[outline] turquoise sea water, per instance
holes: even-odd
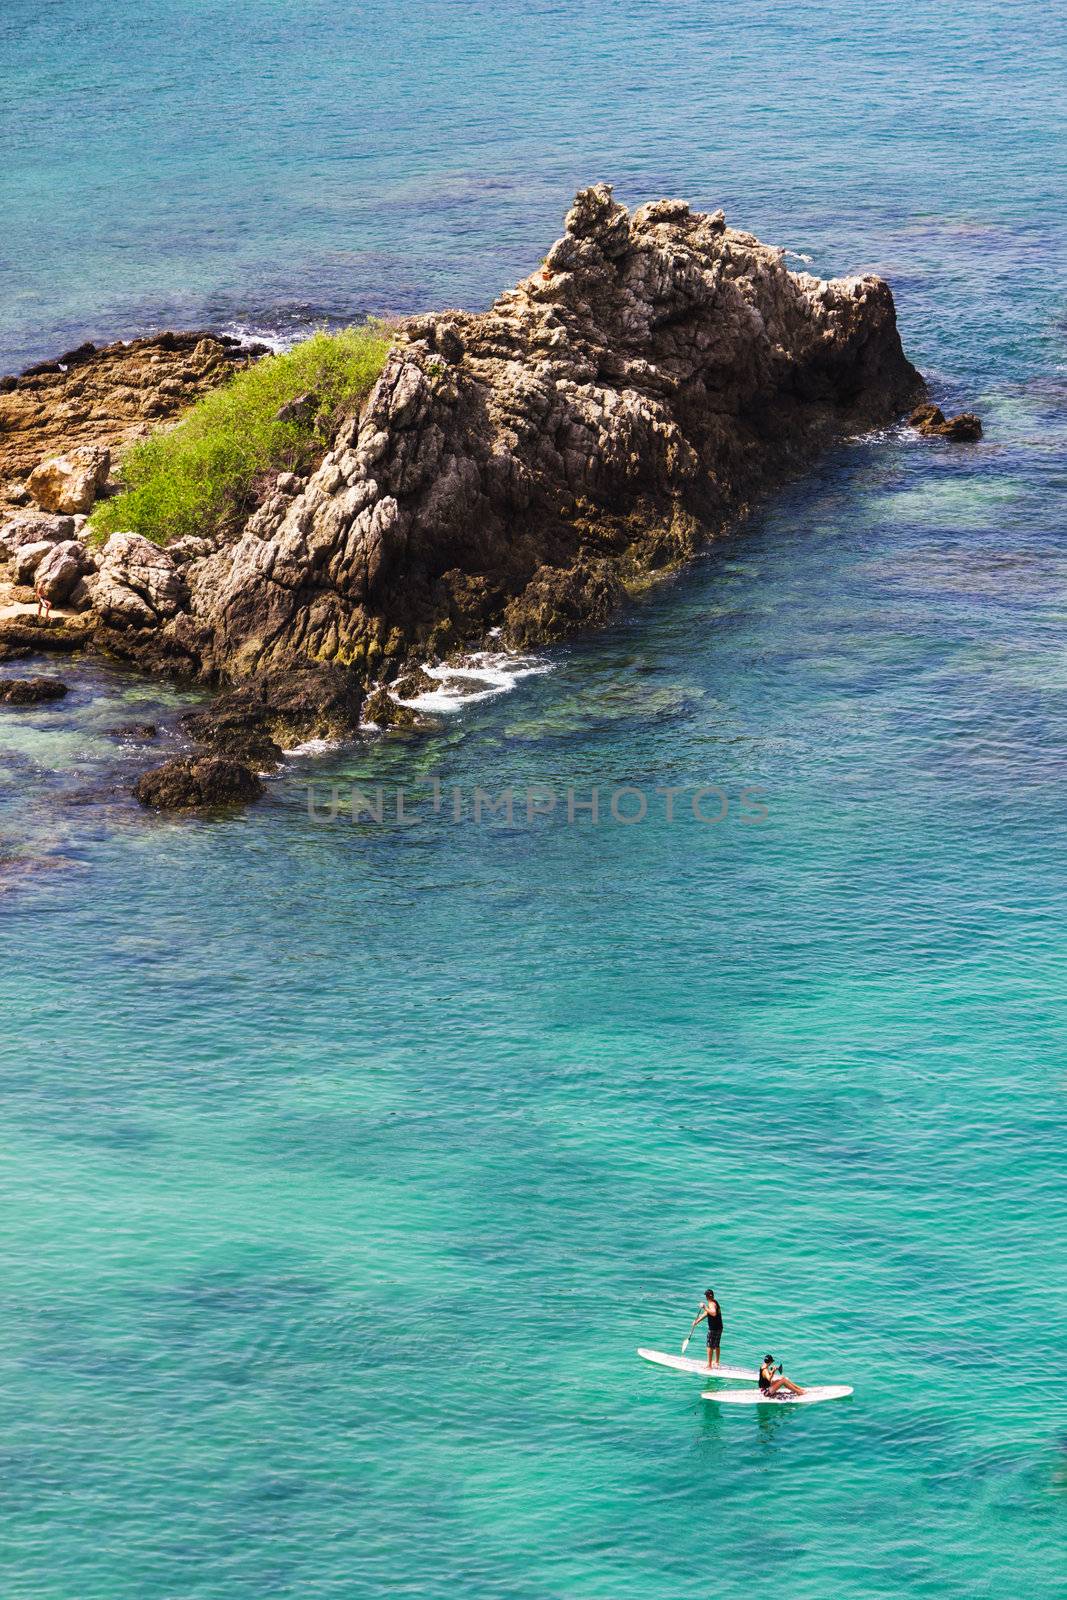
[[[90,334],[217,318],[277,326],[366,306],[481,302],[541,256],[577,181],[612,176],[626,201],[679,192],[837,270],[877,266],[893,279],[907,346],[948,402],[982,412],[987,441],[954,450],[895,433],[843,446],[603,636],[554,651],[551,671],[443,721],[437,736],[294,757],[257,810],[212,825],[145,818],[127,792],[151,753],[107,737],[112,724],[172,714],[184,698],[101,665],[72,672],[69,701],[0,722],[0,1007],[5,1115],[0,1333],[0,1591],[16,1600],[359,1600],[388,1593],[495,1600],[669,1600],[686,1593],[807,1600],[1060,1594],[1067,1548],[1067,1408],[1057,1371],[1066,1306],[1064,789],[1067,692],[1062,251],[1062,40],[1051,4],[814,6],[281,4],[18,4],[0,17],[7,169],[0,324],[11,367]],[[766,1415],[702,1404],[698,1385],[637,1362],[636,1344],[677,1347],[708,1283],[726,1307],[726,1359],[775,1352],[798,1377],[855,1384],[851,1402]],[[432,778],[463,791],[542,784],[562,797],[549,816],[453,820],[428,802]],[[332,786],[407,787],[413,824],[321,819]],[[650,815],[634,825],[564,815],[565,788],[643,789]],[[657,786],[721,784],[731,809],[719,825],[667,818]],[[742,820],[743,787],[763,790],[766,823]]]

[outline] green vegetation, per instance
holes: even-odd
[[[121,466],[123,493],[96,506],[90,524],[99,541],[117,529],[137,532],[161,545],[183,535],[203,535],[220,531],[246,514],[266,473],[308,470],[326,450],[332,430],[343,415],[355,409],[379,377],[390,346],[388,330],[378,322],[333,333],[320,332],[285,353],[264,358],[197,402],[177,425],[132,445]],[[311,399],[289,419],[278,421],[278,410],[307,395]]]

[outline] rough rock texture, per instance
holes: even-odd
[[[65,697],[69,688],[59,680],[51,677],[39,676],[27,679],[0,679],[0,705],[20,707],[54,701]]]
[[[204,333],[170,333],[99,348],[89,343],[31,368],[19,378],[0,379],[0,503],[25,504],[25,481],[43,459],[87,445],[115,446],[141,434],[187,407],[192,401],[263,352],[263,347],[243,347],[236,340]]]
[[[423,719],[411,708],[402,704],[384,687],[379,687],[368,696],[363,706],[363,723],[380,729],[390,728],[399,730],[414,729],[424,726]]]
[[[908,420],[910,425],[916,427],[920,433],[929,436],[939,436],[955,442],[972,442],[982,438],[982,423],[977,415],[969,412],[961,413],[950,419],[946,419],[941,409],[934,404],[928,403],[915,408]]]
[[[63,514],[89,513],[107,479],[110,463],[110,451],[104,446],[87,445],[71,449],[66,455],[52,457],[42,462],[30,473],[26,487],[33,500],[45,511]]]
[[[81,619],[74,622],[53,618],[45,619],[24,612],[15,616],[0,618],[0,660],[40,652],[72,653],[90,646],[94,636],[94,630],[88,622]]]
[[[367,678],[388,678],[413,657],[474,641],[508,609],[510,637],[528,642],[603,620],[624,590],[683,560],[754,492],[808,463],[819,446],[848,431],[888,421],[922,396],[923,382],[902,354],[889,287],[875,276],[825,282],[786,270],[783,253],[677,201],[659,201],[630,214],[600,185],[579,193],[544,267],[479,315],[449,312],[408,319],[361,416],[344,425],[321,466],[295,496],[273,493],[234,542],[181,566],[189,597],[170,612],[126,613],[126,653],[180,662],[209,681],[310,660],[349,664]]]
[[[608,560],[594,560],[568,569],[543,566],[537,570],[522,593],[508,603],[505,611],[504,640],[510,647],[522,649],[539,642],[548,642],[581,628],[603,626],[623,601],[626,589]]]
[[[134,790],[135,796],[144,806],[159,810],[187,810],[241,804],[256,800],[262,793],[262,782],[256,774],[237,761],[215,757],[194,759],[178,757],[142,775],[137,781]]]
[[[354,673],[338,667],[306,668],[259,674],[217,697],[207,711],[187,714],[182,722],[192,737],[212,748],[262,763],[279,760],[283,750],[313,738],[351,738],[359,729],[363,695]]]
[[[102,623],[113,629],[145,628],[154,629],[165,619],[175,616],[187,603],[186,587],[170,554],[140,535],[120,532],[110,536],[98,560],[98,572],[93,589],[93,603]]]
[[[76,539],[48,546],[34,573],[37,591],[54,604],[61,605],[69,601],[80,579],[94,570],[94,563],[83,545]]]
[[[58,543],[73,538],[76,531],[75,519],[70,516],[51,516],[38,513],[28,513],[14,516],[6,522],[0,522],[0,561],[8,559],[23,546],[38,543]]]
[[[37,542],[22,545],[15,553],[11,562],[11,568],[16,585],[31,585],[35,580],[35,576],[45,557],[50,555],[57,546],[48,542]]]

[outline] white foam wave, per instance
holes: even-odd
[[[457,711],[465,705],[479,702],[510,691],[524,678],[545,673],[551,670],[551,663],[536,657],[519,655],[501,651],[480,651],[465,657],[459,662],[427,665],[422,670],[440,686],[408,699],[400,699],[399,703],[418,711],[446,713]]]
[[[321,738],[313,738],[282,750],[285,758],[324,754],[339,748],[340,741]]]
[[[224,325],[221,331],[228,336],[238,339],[242,345],[266,345],[274,354],[290,349],[302,336],[297,332],[283,335],[276,330],[239,322],[231,322]]]

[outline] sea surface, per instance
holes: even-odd
[[[907,1600],[1061,1596],[1067,1550],[1065,836],[1067,661],[1063,32],[1053,3],[710,5],[686,3],[345,4],[316,0],[6,0],[0,15],[0,371],[95,338],[200,322],[288,332],[372,310],[486,302],[544,255],[576,185],[604,177],[626,203],[680,194],[834,271],[879,269],[893,282],[906,347],[946,406],[980,411],[986,440],[953,448],[895,430],[845,443],[602,635],[549,652],[526,677],[497,671],[484,698],[445,698],[436,733],[294,754],[258,809],[210,822],[151,818],[128,797],[133,775],[174,746],[184,696],[109,667],[45,664],[73,685],[64,703],[0,717],[0,1053],[4,1107],[0,1297],[0,1592],[11,1600],[365,1600],[386,1594],[471,1600]],[[775,1354],[798,1379],[854,1384],[852,1400],[809,1409],[716,1408],[692,1381],[638,1362],[637,1344],[676,1349],[710,1284],[726,1309],[725,1360]],[[154,745],[107,731],[146,718],[165,730]]]

